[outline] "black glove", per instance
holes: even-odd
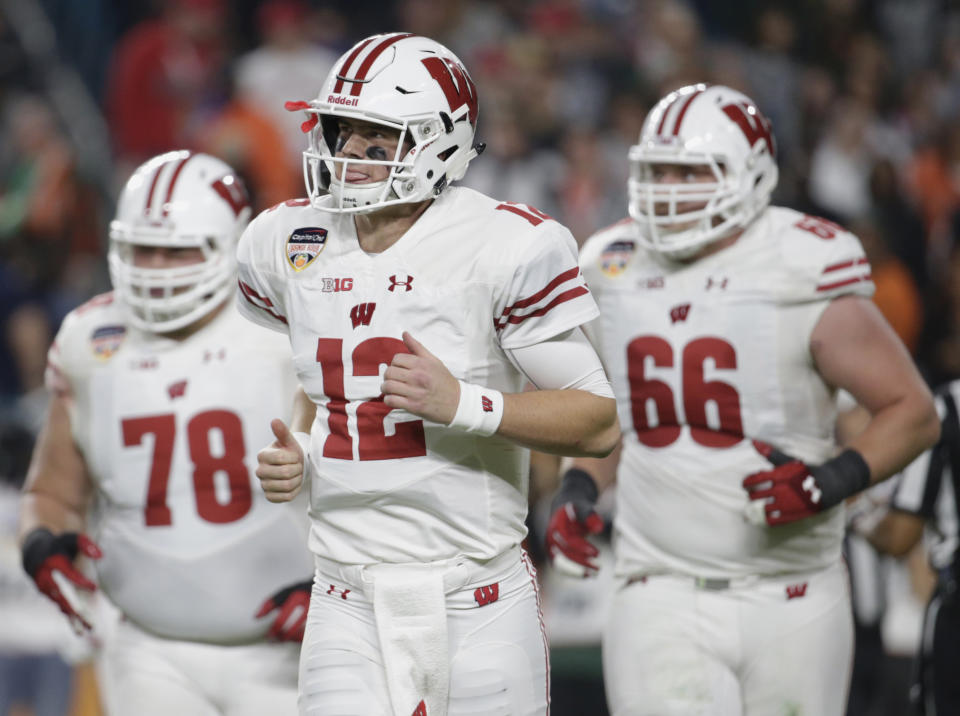
[[[583,577],[594,576],[599,568],[592,560],[599,554],[598,550],[586,537],[603,532],[604,521],[594,509],[598,496],[598,488],[592,477],[585,470],[571,469],[564,474],[560,487],[551,504],[551,514],[546,533],[546,548],[549,560],[555,569],[568,576]]]
[[[75,627],[92,628],[87,615],[73,587],[93,592],[97,586],[74,567],[73,562],[79,554],[94,559],[101,559],[102,552],[97,544],[84,534],[69,531],[56,536],[48,529],[40,527],[31,531],[24,540],[22,550],[23,568],[34,581],[41,592],[57,604]]]
[[[753,473],[744,479],[742,485],[748,493],[750,500],[763,500],[765,522],[770,525],[785,524],[806,518],[838,504],[848,497],[866,488],[870,482],[870,469],[861,454],[852,449],[845,450],[839,455],[817,466],[810,466],[797,459],[785,454],[770,445],[754,440],[754,447],[775,466],[770,470]]]

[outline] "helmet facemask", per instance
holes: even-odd
[[[217,237],[210,235],[175,235],[172,228],[135,228],[131,231],[115,222],[111,227],[111,245],[108,260],[114,288],[119,292],[126,307],[131,321],[141,329],[157,333],[166,333],[186,327],[203,317],[224,302],[233,291],[236,266],[235,252],[224,247]],[[168,248],[195,248],[200,250],[202,259],[195,263],[170,267],[145,267],[137,265],[135,255],[137,246]]]
[[[113,287],[132,324],[143,330],[154,333],[167,333],[185,328],[217,309],[234,293],[236,278],[236,244],[250,218],[251,210],[246,189],[227,164],[209,155],[175,151],[153,158],[138,168],[127,182],[118,201],[116,217],[111,223],[108,264]],[[158,265],[152,260],[138,261],[137,248],[174,250],[194,249],[198,261],[188,264],[169,256]]]
[[[475,86],[459,60],[438,42],[402,32],[369,37],[344,54],[328,76],[316,100],[287,102],[287,110],[306,110],[309,118],[301,127],[309,135],[303,163],[305,183],[312,205],[322,211],[354,213],[372,211],[391,205],[423,202],[437,197],[450,183],[463,177],[468,163],[482,151],[482,145],[474,145],[474,132],[479,111]],[[356,125],[379,125],[399,134],[399,142],[392,156],[344,157],[337,144],[339,122],[346,120]],[[345,182],[347,171],[364,166],[387,167],[387,175],[381,182]]]
[[[727,88],[699,85],[682,89],[665,97],[649,115],[638,143],[630,149],[629,212],[638,225],[638,239],[650,248],[672,259],[687,259],[711,243],[745,229],[768,204],[778,177],[771,135],[757,131],[755,139],[733,118],[742,108],[756,113],[757,122],[766,123],[748,98]],[[660,182],[655,174],[656,165],[709,168],[700,175],[712,176],[712,181]]]

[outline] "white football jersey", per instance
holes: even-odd
[[[142,332],[129,325],[110,292],[72,311],[66,318],[49,353],[47,380],[51,389],[68,396],[72,433],[97,490],[97,501],[91,521],[92,534],[105,554],[96,564],[100,587],[127,617],[146,630],[163,637],[218,643],[243,643],[262,638],[271,620],[253,618],[262,602],[282,587],[311,578],[313,561],[304,545],[308,520],[293,507],[268,503],[255,475],[258,450],[273,441],[270,419],[289,416],[296,386],[287,341],[242,319],[231,302],[211,323],[182,341]]]
[[[731,246],[689,264],[671,262],[643,248],[634,238],[635,224],[628,219],[592,236],[582,248],[581,266],[602,313],[586,330],[602,356],[617,397],[624,446],[618,470],[616,533],[617,574],[669,571],[711,578],[810,570],[838,560],[844,524],[840,508],[797,523],[773,528],[752,526],[743,517],[748,498],[741,482],[748,474],[772,467],[754,448],[752,439],[762,439],[794,457],[816,464],[834,455],[835,392],[816,373],[809,346],[811,332],[831,299],[844,294],[872,295],[870,268],[857,238],[830,222],[782,208],[770,208]]]
[[[532,207],[497,201],[469,189],[453,187],[446,190],[396,243],[382,253],[369,254],[360,249],[352,216],[319,211],[300,199],[261,213],[245,231],[239,247],[241,311],[257,322],[289,333],[299,380],[318,408],[312,431],[311,547],[317,554],[349,564],[434,561],[462,555],[478,559],[490,559],[525,537],[528,451],[498,436],[479,437],[430,422],[384,404],[380,389],[383,373],[396,353],[407,351],[400,337],[405,330],[439,358],[456,378],[507,392],[520,392],[525,380],[503,351],[542,342],[596,317],[597,309],[577,266],[576,243],[567,229]]]

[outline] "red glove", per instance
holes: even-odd
[[[586,537],[603,532],[605,522],[594,509],[598,494],[598,489],[592,477],[583,470],[571,469],[564,475],[560,489],[552,502],[552,514],[547,527],[546,538],[546,548],[549,560],[558,571],[569,576],[584,578],[596,575],[600,568],[592,561],[600,552]]]
[[[74,567],[73,561],[80,554],[92,559],[101,559],[102,552],[97,544],[85,535],[74,532],[66,532],[56,536],[47,528],[36,528],[27,535],[23,543],[22,554],[23,566],[42,593],[56,603],[78,631],[92,629],[90,619],[79,598],[75,588],[92,592],[96,590],[96,585]]]
[[[263,603],[255,616],[259,619],[264,617],[272,611],[280,610],[268,632],[268,637],[278,641],[292,641],[299,642],[303,640],[313,581],[309,581],[293,584],[282,589],[270,597]]]
[[[754,440],[754,447],[775,467],[771,470],[758,472],[747,476],[741,483],[751,500],[763,500],[763,517],[768,525],[786,524],[804,519],[836,505],[851,495],[867,487],[870,482],[870,470],[864,459],[857,451],[849,449],[818,466],[810,466],[797,459],[785,454],[768,444]]]

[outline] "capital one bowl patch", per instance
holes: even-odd
[[[98,359],[105,360],[109,359],[120,347],[125,337],[126,329],[123,325],[109,325],[99,327],[94,330],[90,339],[93,352]]]
[[[287,241],[286,246],[286,253],[288,261],[293,269],[298,272],[303,270],[312,263],[323,249],[327,238],[327,230],[319,227],[303,227],[293,231]]]
[[[630,240],[617,240],[608,245],[603,251],[601,256],[600,265],[602,271],[609,276],[616,276],[622,273],[636,249],[636,245],[634,241]]]

